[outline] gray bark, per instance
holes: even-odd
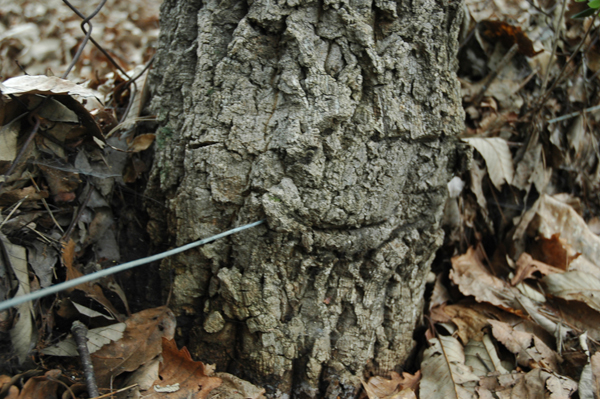
[[[218,1],[166,0],[162,7],[160,47],[153,74],[153,111],[159,118],[157,154],[147,195],[165,200],[168,211],[152,207],[149,229],[155,240],[179,245],[266,217],[268,223],[163,262],[161,268],[166,290],[172,289],[171,306],[181,319],[192,321],[180,331],[188,335],[191,354],[266,387],[272,397],[353,397],[365,372],[385,373],[400,367],[414,348],[412,334],[421,317],[425,276],[443,237],[440,222],[448,182],[455,164],[455,135],[461,130],[463,116],[455,72],[461,2],[444,0],[391,1],[387,0],[228,0]]]

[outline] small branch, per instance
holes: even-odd
[[[87,344],[87,329],[85,325],[79,321],[75,321],[71,327],[71,331],[77,344],[78,351],[80,355],[80,359],[82,364],[89,396],[92,398],[99,396],[98,388],[96,383],[93,366]]]
[[[502,69],[510,62],[517,52],[518,48],[518,44],[515,43],[509,50],[496,67],[493,71],[491,71],[485,79],[483,83],[480,91],[477,95],[472,101],[473,105],[477,106],[481,101],[487,90],[493,81],[497,76]]]

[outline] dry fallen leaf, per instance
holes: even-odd
[[[501,191],[501,186],[505,183],[511,183],[514,175],[514,170],[512,158],[507,142],[503,139],[499,138],[483,138],[473,137],[462,139],[475,148],[482,156],[486,162],[488,173],[492,182],[497,189]]]
[[[91,97],[102,98],[101,94],[93,90],[89,89],[65,79],[54,76],[36,75],[37,76],[28,75],[24,75],[8,79],[3,82],[2,94],[5,96],[14,95],[18,96],[23,94],[70,95],[78,95],[82,97]]]
[[[134,371],[157,356],[162,352],[162,337],[172,339],[175,331],[175,315],[166,307],[157,307],[159,308],[148,309],[134,314],[125,321],[126,328],[121,339],[104,346],[91,355],[99,387],[109,387],[111,379],[127,371]]]
[[[533,277],[534,273],[538,272],[543,275],[547,275],[557,273],[562,273],[564,270],[551,266],[543,262],[538,261],[534,259],[528,253],[522,253],[516,263],[515,276],[511,280],[511,285],[515,286],[525,280]]]
[[[575,300],[583,302],[597,311],[600,311],[600,297],[598,293],[600,290],[600,280],[594,276],[580,271],[565,272],[567,273],[547,275],[542,280],[547,290],[547,293],[567,300]]]
[[[57,392],[59,388],[62,388],[62,384],[60,384],[59,379],[61,372],[60,370],[51,370],[46,372],[44,376],[29,378],[25,383],[18,397],[20,399],[53,399],[57,398]]]
[[[155,134],[147,133],[149,134],[144,134],[136,136],[133,141],[130,145],[128,150],[134,153],[142,151],[148,149],[155,139]]]
[[[221,384],[222,380],[217,377],[212,377],[208,375],[207,367],[201,362],[192,360],[188,350],[185,347],[179,351],[174,340],[162,338],[162,353],[163,361],[160,368],[159,377],[155,382],[153,388],[149,390],[149,394],[142,396],[146,399],[156,399],[164,397],[162,392],[167,392],[166,390],[171,389],[168,397],[171,399],[186,399],[190,397],[201,399],[206,398],[210,392]]]
[[[414,375],[405,372],[401,375],[395,372],[390,372],[390,379],[378,376],[371,377],[367,383],[362,380],[362,384],[366,392],[369,399],[395,399],[412,397],[416,398],[414,393],[420,381],[420,370]]]
[[[477,382],[479,381],[479,377],[473,373],[469,367],[465,365],[465,358],[462,346],[456,338],[444,336],[439,336],[439,338],[434,338],[429,341],[432,346],[425,350],[421,366],[422,378],[420,384],[420,399],[456,398],[461,399],[466,398],[471,399]]]
[[[81,284],[67,291],[69,292],[73,290],[82,290],[88,297],[93,299],[106,308],[111,314],[111,315],[121,322],[124,318],[116,309],[112,304],[105,296],[101,287],[97,283],[91,282]],[[75,242],[71,239],[64,247],[62,256],[64,265],[66,269],[66,280],[72,280],[84,275],[73,265],[75,254]]]
[[[37,334],[34,324],[33,317],[33,309],[30,302],[26,302],[16,306],[16,312],[10,334],[12,345],[20,364],[25,361],[29,352],[33,349]],[[15,297],[22,296],[30,293],[30,284],[26,251],[24,247],[10,243],[4,235],[0,233],[2,250],[7,256],[2,261],[11,262],[3,267],[7,270],[11,270],[17,280],[18,288]]]
[[[506,347],[506,348],[517,356],[517,361],[521,366],[530,368],[543,367],[553,370],[558,370],[558,365],[562,360],[555,351],[550,348],[541,340],[536,336],[530,333],[515,330],[514,328],[507,324],[496,320],[489,320],[494,337]]]
[[[87,346],[90,354],[94,353],[104,346],[112,342],[120,340],[123,336],[126,327],[126,323],[118,323],[107,326],[90,329],[87,333]],[[79,354],[75,341],[70,335],[69,337],[53,345],[40,350],[40,353],[45,355],[60,356],[78,356]]]
[[[569,266],[569,270],[579,270],[593,275],[600,279],[600,238],[590,230],[584,220],[571,206],[544,193],[536,202],[522,217],[512,237],[518,247],[524,248],[528,237],[526,233],[531,226],[535,228],[539,236],[550,237],[559,233],[561,239],[570,246],[574,252],[582,255],[572,260]]]
[[[473,295],[478,302],[487,302],[505,309],[521,309],[516,297],[521,294],[502,280],[490,274],[483,263],[484,255],[481,247],[476,248],[470,247],[465,254],[458,256],[452,257],[452,268],[450,272],[450,278],[458,287],[461,292],[466,296]]]

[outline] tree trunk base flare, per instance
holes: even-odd
[[[178,315],[179,331],[195,357],[265,387],[270,397],[321,398],[353,398],[366,373],[385,374],[401,368],[415,346],[411,335],[421,319],[425,279],[436,251],[444,239],[440,224],[449,180],[457,163],[456,136],[461,130],[463,117],[456,71],[457,40],[463,3],[444,0],[397,1],[297,0],[166,0],[162,7],[160,45],[151,78],[153,93],[152,110],[161,122],[156,141],[157,153],[146,195],[165,202],[167,211],[149,203],[149,231],[154,241],[180,245],[264,218],[268,223],[163,261],[161,272],[165,293],[172,289],[170,308]]]

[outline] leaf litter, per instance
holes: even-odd
[[[586,8],[583,3],[569,3],[562,14],[562,3],[468,0],[459,55],[459,72],[465,112],[464,152],[468,165],[453,180],[445,217],[446,241],[433,267],[437,275],[431,288],[426,315],[430,324],[423,334],[422,356],[400,374],[364,376],[362,398],[506,397],[596,397],[600,396],[600,322],[598,296],[600,285],[600,240],[597,235],[600,206],[600,166],[597,111],[588,111],[598,102],[600,59],[597,40],[599,22],[593,17],[581,20],[569,18]],[[154,139],[152,116],[144,114],[144,72],[136,90],[125,83],[142,72],[153,53],[158,35],[158,2],[109,2],[93,20],[94,32],[121,67],[116,69],[98,49],[89,43],[67,79],[59,78],[83,39],[79,18],[59,1],[15,1],[4,4],[0,20],[0,70],[3,77],[0,116],[0,222],[4,255],[0,271],[0,300],[86,274],[145,253],[127,250],[120,235],[124,222],[134,231],[135,212],[117,224],[126,190],[143,187]],[[138,397],[190,397],[261,397],[265,390],[226,373],[217,373],[174,344],[174,318],[166,306],[131,312],[123,280],[109,278],[78,287],[53,299],[0,312],[0,331],[10,337],[0,377],[0,396],[26,398],[84,394],[83,377],[66,361],[77,353],[65,326],[77,318],[88,321],[88,345],[101,387],[136,389]],[[42,363],[47,371],[14,373]],[[96,5],[74,1],[87,15]]]

